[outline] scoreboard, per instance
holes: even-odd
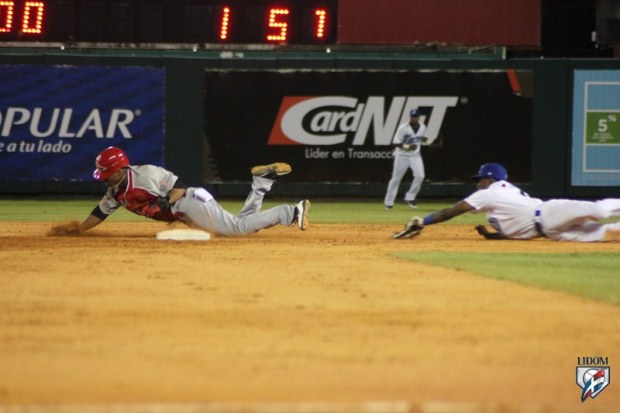
[[[0,42],[94,42],[117,43],[203,43],[226,44],[289,44],[312,45],[335,44],[337,39],[338,0],[0,0]]]

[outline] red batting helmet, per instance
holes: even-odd
[[[106,181],[109,177],[111,175],[122,168],[129,166],[129,160],[126,154],[120,149],[116,147],[108,147],[99,154],[96,159],[96,168],[93,173],[94,178],[99,181]]]

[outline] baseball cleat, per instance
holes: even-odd
[[[393,209],[393,205],[385,205],[385,209],[388,210],[389,210]]]
[[[290,173],[292,169],[288,163],[276,162],[268,165],[262,165],[254,166],[251,170],[252,175],[261,177],[273,180],[279,177]]]
[[[415,209],[416,207],[417,209],[417,204],[415,200],[411,200],[413,201],[407,201],[407,203],[410,207]]]
[[[303,231],[309,227],[308,212],[311,206],[310,201],[308,200],[301,200],[295,207],[295,212],[293,220],[293,223],[297,223],[298,227]]]

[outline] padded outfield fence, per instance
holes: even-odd
[[[391,170],[389,138],[409,106],[420,106],[433,138],[443,137],[442,148],[424,151],[428,177],[420,197],[460,197],[473,189],[466,178],[484,161],[498,161],[507,165],[513,180],[539,197],[588,197],[617,196],[616,128],[612,118],[620,105],[615,86],[605,95],[576,93],[594,82],[618,83],[617,60],[531,59],[501,60],[492,57],[459,55],[429,56],[390,52],[315,51],[311,52],[244,51],[232,52],[207,51],[3,49],[1,70],[4,74],[2,105],[3,116],[0,193],[4,195],[45,194],[98,194],[102,188],[88,177],[97,150],[111,144],[125,147],[133,161],[165,164],[190,184],[205,185],[221,197],[244,195],[247,168],[255,163],[283,158],[294,164],[297,172],[278,189],[277,196],[382,196]],[[596,129],[603,119],[610,131],[602,134]],[[26,69],[38,76],[19,76]],[[574,157],[575,151],[583,149],[583,156]],[[144,81],[150,76],[157,88]],[[85,95],[71,95],[81,88]],[[313,98],[300,103],[299,96]],[[73,84],[67,70],[76,76]],[[89,82],[79,80],[90,74]]]

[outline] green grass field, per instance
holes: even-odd
[[[591,252],[587,253],[496,253],[419,252],[393,254],[398,257],[443,267],[472,272],[487,277],[545,289],[565,292],[620,306],[620,255],[616,253]]]
[[[556,291],[561,291],[620,306],[620,253],[560,253],[556,254],[542,253],[503,253],[413,252],[394,254],[400,258],[416,261],[438,266],[468,271],[483,276]],[[311,220],[316,223],[346,223],[389,224],[402,225],[411,215],[422,215],[449,206],[449,203],[424,203],[414,210],[403,204],[396,205],[393,210],[386,211],[380,201],[367,201],[363,202],[320,200],[312,203]],[[69,200],[0,200],[0,221],[53,221],[80,220],[87,216],[98,202],[98,198]],[[484,222],[484,216],[466,214],[441,225],[467,224],[475,225]],[[145,219],[120,209],[109,219],[121,221],[141,221]],[[231,212],[239,211],[243,201],[226,200],[220,203]],[[282,203],[294,203],[295,201],[265,202],[264,209]]]

